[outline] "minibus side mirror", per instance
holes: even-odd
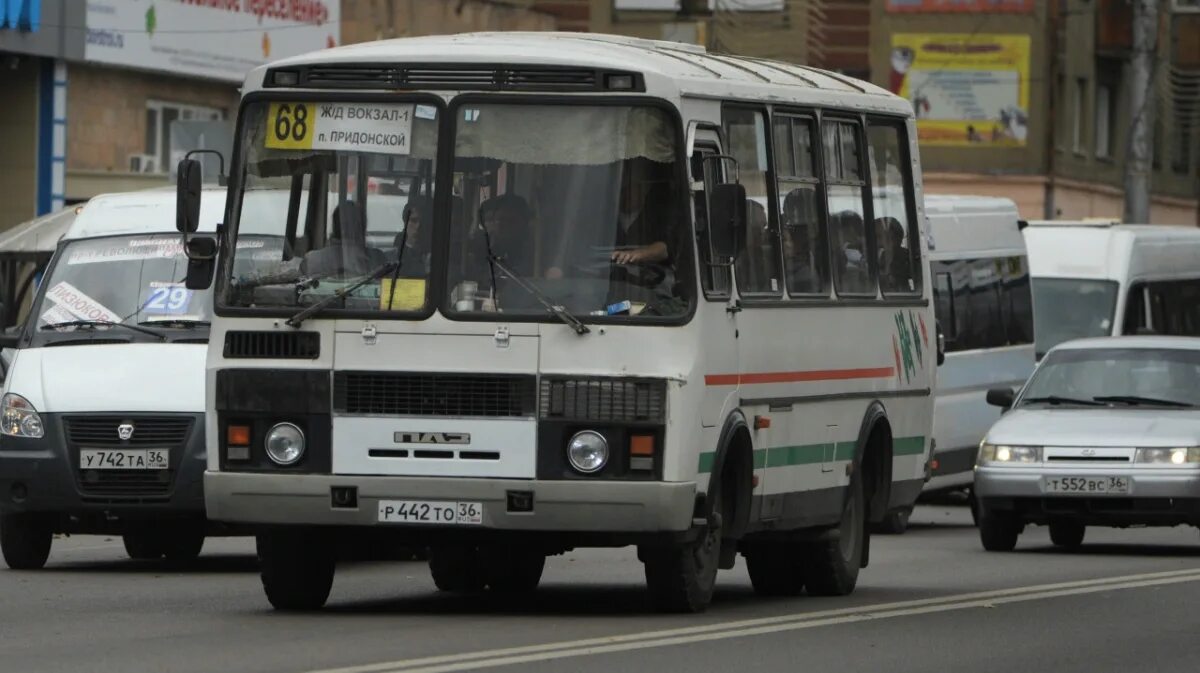
[[[177,229],[186,236],[196,232],[199,227],[202,185],[202,171],[200,162],[192,159],[183,159],[178,163],[177,176]]]
[[[1005,410],[1012,408],[1015,397],[1014,389],[1008,388],[992,388],[987,391],[986,396],[986,401],[988,405],[1000,407]]]
[[[201,290],[209,288],[212,283],[215,270],[218,245],[216,239],[203,236],[185,239],[184,250],[188,260],[185,288],[193,290]]]
[[[723,259],[735,259],[741,250],[747,218],[747,199],[744,186],[737,183],[723,183],[714,186],[710,200],[710,215],[709,236],[714,255]]]

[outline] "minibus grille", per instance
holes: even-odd
[[[378,414],[404,416],[470,417],[532,417],[536,411],[536,385],[533,376],[368,372],[341,371],[334,374],[334,411],[347,414]]]
[[[175,418],[97,417],[68,417],[64,419],[68,442],[87,448],[94,447],[148,446],[156,448],[173,448],[184,443],[192,424],[192,419],[187,417]],[[132,436],[126,442],[119,438],[119,425],[129,421],[134,427]]]
[[[176,469],[156,470],[85,470],[80,467],[78,450],[92,448],[159,448],[168,450],[171,454],[170,465],[175,466],[181,461],[194,423],[191,417],[68,416],[63,419],[64,427],[79,492],[86,498],[108,498],[115,502],[129,499],[170,495]],[[119,427],[124,423],[133,424],[133,433],[127,441],[120,438]]]
[[[664,380],[649,379],[558,377],[543,377],[541,384],[539,413],[541,417],[568,420],[619,422],[663,422],[665,418],[666,385]]]
[[[316,359],[320,352],[320,336],[318,332],[242,331],[230,331],[225,334],[224,357],[230,359],[266,358],[281,359]]]

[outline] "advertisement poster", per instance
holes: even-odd
[[[85,59],[94,62],[238,82],[253,68],[271,61],[338,45],[340,0],[87,0]]]
[[[1031,47],[1029,35],[991,34],[898,34],[892,36],[889,90],[911,101],[916,114],[919,140],[923,145],[1016,147],[1026,145],[1028,130],[1030,51]]]
[[[1035,0],[886,0],[886,11],[896,13],[901,12],[926,13],[971,12],[998,13],[1031,13],[1035,7]]]

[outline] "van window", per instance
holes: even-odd
[[[912,191],[905,177],[906,157],[903,128],[900,124],[870,121],[868,133],[876,248],[880,289],[885,294],[911,294],[920,291],[919,237],[911,221]]]
[[[857,124],[846,121],[831,121],[823,123],[823,138],[829,219],[829,240],[833,252],[834,278],[839,293],[874,295],[875,289],[871,271],[872,265],[870,252],[867,245],[866,214],[864,203],[865,184],[861,160],[862,154]]]
[[[1027,261],[1024,257],[1013,256],[933,262],[935,315],[941,326],[949,352],[1027,345],[1034,343],[1033,312]]]
[[[740,182],[745,188],[748,199],[748,212],[745,245],[735,264],[740,293],[775,294],[782,292],[780,281],[778,239],[772,224],[769,206],[769,165],[765,116],[761,110],[742,108],[726,108],[724,115],[730,155],[737,161]]]
[[[775,115],[773,123],[774,148],[786,284],[789,293],[795,295],[808,294],[829,295],[828,253],[822,228],[819,182],[816,171],[814,145],[814,124],[811,118],[788,115]]]
[[[1138,283],[1130,289],[1126,306],[1122,332],[1126,334],[1136,334],[1147,331],[1157,334],[1180,336],[1200,336],[1200,279]]]
[[[1118,287],[1116,282],[1103,280],[1040,277],[1032,280],[1034,308],[1034,323],[1036,327],[1036,350],[1039,357],[1053,347],[1065,341],[1078,338],[1108,336],[1112,334],[1113,322]]]

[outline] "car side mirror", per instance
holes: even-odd
[[[748,203],[744,186],[737,183],[723,183],[713,186],[710,203],[709,237],[713,252],[718,258],[727,259],[736,258],[741,250],[747,218],[747,209]]]
[[[186,235],[195,233],[199,227],[202,185],[202,167],[199,161],[191,159],[183,159],[178,163],[177,174],[177,230]]]
[[[1000,407],[1006,410],[1012,407],[1015,399],[1015,392],[1010,388],[992,388],[987,391],[986,396],[986,401],[988,405]]]

